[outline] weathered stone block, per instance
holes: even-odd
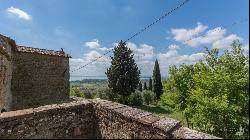
[[[167,133],[173,132],[172,131],[180,126],[180,122],[170,118],[164,117],[165,118],[161,118],[160,120],[153,123],[152,126],[162,130]]]

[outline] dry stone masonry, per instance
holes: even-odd
[[[69,60],[70,56],[62,50],[58,51],[43,49],[21,46],[16,45],[15,41],[7,37],[0,35],[0,99],[0,110],[5,110],[9,111],[22,109],[55,103],[59,103],[65,101],[69,99]]]
[[[11,91],[11,87],[12,69],[13,65],[11,59],[13,52],[16,48],[15,47],[15,41],[7,37],[3,36],[0,33],[0,112],[4,110],[11,110],[12,96]]]
[[[150,113],[124,105],[109,101],[97,99],[88,100],[79,98],[75,98],[74,101],[67,103],[47,105],[35,108],[6,112],[0,114],[0,139],[21,138],[45,138],[49,139],[54,138],[80,138],[87,139],[93,138],[112,139],[116,138],[121,139],[185,139],[216,139],[216,137],[200,132],[189,129],[181,126],[179,122],[173,119],[167,118],[161,118]]]

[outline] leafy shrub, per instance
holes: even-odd
[[[117,94],[114,94],[110,88],[101,88],[97,90],[97,97],[103,99],[112,101],[116,101],[117,99]]]
[[[205,60],[192,65],[182,65],[179,67],[171,67],[169,73],[170,76],[164,84],[165,94],[161,97],[162,101],[169,105],[173,106],[184,114],[188,125],[192,125],[196,129],[207,132],[219,137],[236,139],[237,138],[249,138],[249,60],[248,56],[245,56],[242,49],[242,44],[238,41],[233,42],[231,50],[226,50],[221,56],[218,49],[207,50],[207,55],[205,55]]]
[[[84,93],[82,92],[81,92],[80,88],[76,87],[74,87],[70,89],[70,96],[83,97],[84,97]]]
[[[87,99],[94,99],[96,97],[96,93],[94,92],[88,92],[90,91],[84,93],[84,97]]]
[[[135,92],[131,94],[128,98],[128,104],[134,106],[141,106],[143,103],[142,92],[141,92],[137,90]]]
[[[154,101],[155,99],[155,95],[152,91],[146,90],[145,89],[142,93],[143,97],[143,100],[144,104],[148,105]]]

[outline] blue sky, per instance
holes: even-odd
[[[81,0],[33,0],[27,1],[21,0],[17,1],[11,0],[0,0],[0,34],[6,35],[16,40],[17,44],[40,48],[44,48],[58,50],[62,48],[71,55],[70,65],[72,70],[90,61],[110,49],[114,44],[120,40],[125,40],[133,34],[163,14],[182,2],[181,0]],[[143,74],[148,76],[152,74],[153,61],[157,58],[159,60],[163,77],[167,76],[169,65],[178,65],[182,63],[194,63],[201,59],[204,51],[204,46],[211,48],[215,47],[223,49],[228,49],[228,45],[232,39],[240,39],[244,45],[245,49],[249,47],[249,19],[230,28],[226,28],[233,23],[248,18],[249,14],[249,0],[192,0],[184,6],[167,17],[139,36],[129,42],[130,48],[134,50],[137,62]],[[103,75],[110,62],[109,57],[104,57],[102,60],[72,74],[73,75]],[[191,42],[185,43],[188,38],[195,38]]]

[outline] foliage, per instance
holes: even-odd
[[[141,106],[143,103],[142,92],[141,92],[137,90],[129,96],[128,100],[128,104],[134,106]]]
[[[82,92],[81,92],[80,88],[76,87],[74,87],[70,89],[70,96],[83,97],[84,97],[84,93]]]
[[[249,112],[249,68],[248,64],[249,58],[243,54],[242,45],[239,41],[234,41],[232,44],[232,50],[226,50],[221,56],[218,49],[206,50],[205,60],[192,65],[182,65],[178,68],[175,66],[171,67],[169,72],[170,76],[168,80],[164,82],[165,91],[161,98],[163,102],[183,112],[189,126],[191,125],[196,129],[210,133],[216,136],[227,138],[249,138]]]
[[[149,86],[148,90],[152,91],[152,79],[150,77],[149,82]]]
[[[108,86],[113,92],[122,96],[126,102],[127,97],[133,92],[135,91],[138,85],[140,77],[140,72],[137,65],[134,60],[133,57],[132,50],[129,49],[126,45],[126,43],[121,41],[118,45],[118,46],[114,48],[114,55],[111,59],[111,65],[107,70],[106,74],[108,78]]]
[[[96,98],[97,97],[103,99],[112,101],[116,101],[117,99],[117,95],[113,93],[111,89],[109,88],[101,88],[99,89],[98,89]]]
[[[140,80],[138,87],[138,90],[142,92],[142,88],[143,90],[142,85],[141,81]]]
[[[163,88],[161,80],[161,75],[158,61],[157,59],[155,62],[153,73],[153,91],[156,95],[156,98],[159,99],[163,92]]]
[[[149,105],[151,102],[152,104],[155,99],[155,95],[152,91],[146,90],[145,89],[142,93],[143,97],[143,102],[147,105]]]
[[[144,84],[143,89],[145,90],[149,89],[147,87],[147,83],[145,81]]]
[[[92,99],[96,98],[97,93],[93,92],[85,92],[84,95],[85,98],[88,99]]]

